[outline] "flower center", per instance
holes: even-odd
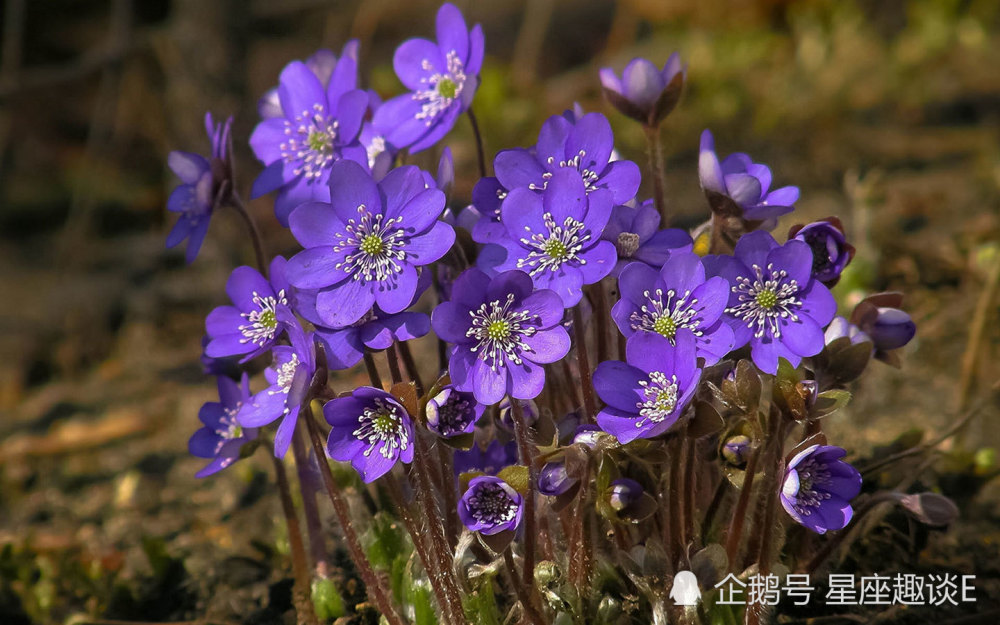
[[[499,299],[489,303],[483,303],[476,311],[469,311],[473,322],[465,335],[478,341],[471,351],[479,353],[480,358],[487,362],[494,371],[505,365],[507,359],[517,366],[522,363],[520,353],[534,351],[523,340],[537,333],[537,327],[526,325],[533,318],[529,310],[510,310],[514,300],[513,294],[509,294],[502,305]]]
[[[346,233],[337,233],[334,252],[350,251],[336,267],[351,275],[354,280],[361,280],[366,283],[373,280],[381,281],[399,272],[402,268],[400,264],[406,257],[406,252],[402,249],[406,243],[405,232],[399,225],[402,220],[402,216],[389,219],[383,222],[384,217],[381,213],[373,215],[363,204],[357,208],[359,219],[350,219],[346,227]]]
[[[243,437],[243,429],[236,420],[236,416],[243,402],[238,402],[233,408],[223,408],[224,414],[215,429],[215,433],[219,439],[216,443],[215,448],[215,453],[218,454],[227,442]]]
[[[767,264],[766,271],[757,265],[752,265],[753,277],[739,276],[731,292],[738,294],[739,304],[733,307],[726,308],[725,312],[743,320],[754,333],[755,338],[761,338],[768,334],[774,338],[781,338],[781,320],[798,321],[798,317],[794,311],[803,304],[796,296],[800,290],[796,280],[787,278],[786,270],[775,270],[772,264]]]
[[[638,234],[630,232],[620,232],[615,243],[619,257],[626,258],[631,258],[639,248],[640,239]]]
[[[519,242],[530,250],[526,257],[518,259],[516,267],[520,269],[528,268],[529,274],[533,276],[547,269],[555,271],[565,263],[574,262],[578,265],[584,265],[587,261],[577,256],[591,236],[590,230],[586,230],[585,224],[567,216],[561,225],[556,223],[550,213],[546,211],[543,215],[543,222],[546,229],[545,233],[531,233],[530,238],[522,238]]]
[[[415,91],[412,96],[415,100],[423,102],[421,109],[414,117],[419,120],[425,120],[425,125],[429,127],[433,124],[437,117],[447,110],[463,91],[467,77],[464,71],[464,64],[458,56],[456,51],[450,51],[446,56],[446,73],[434,72],[419,80],[426,88]],[[428,59],[423,59],[421,68],[428,72],[432,72],[432,67]]]
[[[805,240],[813,252],[812,275],[822,274],[832,269],[838,254],[838,250],[831,240],[832,237],[823,236],[813,232],[805,235]]]
[[[798,492],[794,494],[793,508],[802,516],[808,516],[826,500],[831,499],[831,494],[823,490],[816,490],[815,486],[821,487],[829,482],[831,475],[827,465],[817,462],[814,458],[810,458],[795,468],[799,481]]]
[[[682,296],[678,297],[676,292],[672,289],[666,291],[664,301],[664,292],[661,288],[654,291],[644,291],[643,294],[648,303],[643,305],[640,310],[631,314],[629,320],[633,330],[640,331],[655,332],[668,339],[673,345],[677,329],[682,328],[689,328],[697,338],[703,336],[703,330],[699,329],[700,323],[698,316],[699,310],[695,308],[699,300],[691,298],[691,291],[686,291]]]
[[[550,166],[550,171],[547,171],[542,174],[542,183],[539,185],[531,182],[528,186],[534,190],[545,190],[549,181],[553,175],[551,169],[569,167],[577,170],[580,174],[586,189],[587,194],[597,189],[597,183],[599,179],[599,174],[589,167],[596,167],[596,163],[592,161],[586,163],[586,150],[580,150],[577,155],[569,159],[563,160],[556,162],[555,157],[551,156],[546,159],[546,163]]]
[[[452,392],[448,396],[447,400],[438,407],[438,423],[437,428],[439,433],[444,436],[449,436],[459,433],[464,432],[476,414],[472,409],[471,402],[456,393]]]
[[[323,104],[313,104],[312,111],[304,110],[292,119],[284,119],[284,130],[285,140],[279,144],[282,159],[287,163],[294,165],[293,171],[296,176],[303,175],[309,181],[313,181],[321,177],[339,156],[335,148],[339,122],[327,113]]]
[[[404,420],[397,407],[380,398],[375,398],[373,407],[365,408],[359,418],[359,426],[352,434],[358,439],[367,443],[369,447],[363,452],[365,457],[370,456],[377,448],[380,455],[387,459],[395,458],[401,451],[405,451],[409,445],[409,437]]]
[[[291,385],[300,362],[298,354],[293,353],[291,359],[277,366],[276,370],[277,374],[277,379],[276,384],[280,387],[280,391],[286,393],[290,390]]]
[[[655,371],[649,374],[648,380],[639,381],[642,391],[643,401],[636,403],[641,418],[635,424],[638,429],[644,427],[649,423],[661,423],[672,413],[676,406],[678,395],[678,385],[676,376],[667,377],[663,372]]]
[[[493,526],[509,522],[515,517],[518,506],[499,484],[485,483],[477,486],[476,491],[467,499],[468,508],[472,516],[480,523]]]
[[[377,157],[386,150],[386,145],[385,138],[379,135],[372,138],[370,143],[366,147],[367,161],[370,169],[374,167]]]
[[[278,322],[276,312],[278,306],[287,306],[288,302],[284,290],[280,290],[276,296],[261,296],[255,290],[252,294],[252,299],[255,309],[241,314],[249,323],[238,326],[238,330],[242,333],[241,343],[252,343],[261,346],[274,339],[278,328]]]

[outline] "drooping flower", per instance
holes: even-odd
[[[454,464],[456,476],[466,472],[476,471],[488,474],[494,475],[504,468],[518,463],[518,453],[516,442],[512,440],[505,444],[495,438],[484,448],[477,444],[473,444],[469,450],[456,450],[454,457]]]
[[[594,388],[606,406],[598,413],[596,420],[601,429],[615,436],[622,445],[638,438],[652,438],[669,430],[682,414],[697,389],[701,374],[696,362],[696,344],[692,331],[681,328],[677,333],[673,343],[656,333],[642,332],[634,334],[626,344],[627,362],[606,361],[599,364],[593,375]]]
[[[332,165],[330,203],[310,202],[296,207],[289,220],[292,233],[305,249],[289,259],[286,271],[289,282],[297,288],[316,290],[316,313],[327,327],[342,327],[359,321],[376,303],[387,314],[401,313],[413,301],[418,283],[417,268],[440,259],[454,243],[455,234],[451,226],[439,220],[444,208],[444,194],[437,189],[427,188],[419,169],[411,166],[396,168],[377,184],[362,166],[344,159]]]
[[[189,441],[189,450],[192,455],[212,460],[209,464],[196,473],[196,477],[206,477],[227,467],[240,458],[242,445],[257,438],[257,430],[252,428],[242,428],[236,420],[236,415],[243,404],[247,402],[250,396],[248,375],[244,373],[239,383],[228,377],[217,376],[218,389],[220,401],[204,403],[199,412],[199,418],[204,426],[193,434]]]
[[[237,416],[238,422],[245,427],[261,427],[282,418],[274,439],[274,452],[276,457],[283,458],[291,442],[300,409],[316,369],[314,337],[312,333],[307,333],[296,323],[287,327],[291,346],[279,345],[272,348],[273,363],[264,372],[268,387],[254,395],[249,402],[244,404]]]
[[[246,266],[237,267],[231,274],[226,285],[226,291],[234,305],[217,307],[206,317],[206,329],[210,340],[205,347],[205,355],[214,358],[245,354],[243,363],[269,350],[282,335],[287,327],[295,321],[289,305],[289,288],[285,276],[286,260],[279,256],[272,260],[269,271],[270,281],[262,276],[256,269]]]
[[[601,189],[609,190],[613,204],[624,204],[633,199],[638,189],[641,177],[638,166],[631,161],[610,159],[615,145],[609,121],[600,113],[588,113],[574,123],[561,115],[551,116],[543,125],[536,144],[532,149],[518,148],[501,151],[495,158],[494,165],[498,181],[504,188],[512,190],[523,187],[538,191],[545,190],[556,172],[571,171],[582,181],[588,194]]]
[[[432,313],[432,325],[439,338],[453,344],[449,362],[451,381],[459,391],[473,392],[480,404],[495,404],[507,394],[519,399],[532,399],[542,391],[545,374],[542,365],[559,360],[568,353],[570,346],[568,333],[560,324],[563,314],[563,303],[554,292],[547,290],[534,291],[530,277],[521,271],[504,272],[493,278],[474,268],[469,268],[454,283],[451,300],[438,305]]]
[[[857,305],[852,313],[850,320],[863,334],[870,338],[873,344],[873,357],[896,367],[900,366],[900,358],[895,351],[909,343],[916,334],[916,326],[909,314],[901,310],[903,295],[896,292],[886,292],[868,296]]]
[[[832,288],[839,280],[842,272],[852,259],[855,253],[855,248],[846,241],[842,224],[838,218],[834,217],[829,218],[803,226],[799,225],[793,226],[789,232],[789,239],[794,238],[808,244],[813,252],[813,264],[812,273],[817,280]]]
[[[798,523],[819,534],[844,528],[851,520],[853,512],[850,502],[860,492],[862,481],[860,473],[850,465],[840,459],[847,455],[845,450],[837,446],[813,445],[795,455],[788,463],[782,485],[780,500],[787,513]]]
[[[470,480],[467,489],[459,501],[458,508],[459,517],[467,529],[486,535],[493,535],[504,531],[516,529],[520,524],[523,514],[523,497],[502,479],[492,476],[479,476]]]
[[[463,434],[472,433],[475,429],[476,422],[481,418],[486,407],[475,400],[472,394],[459,391],[451,385],[447,385],[434,396],[429,399],[425,409],[427,421],[427,427],[436,434],[444,438],[449,438]]]
[[[680,251],[690,252],[693,248],[693,241],[688,233],[681,229],[659,229],[660,216],[651,199],[636,205],[620,205],[613,208],[610,219],[602,234],[602,239],[614,243],[619,258],[610,275],[617,278],[626,265],[637,260],[655,269],[659,269],[670,254]]]
[[[823,330],[836,314],[836,303],[828,288],[812,277],[812,251],[803,241],[791,240],[780,246],[768,232],[756,231],[743,236],[736,245],[734,256],[711,256],[704,258],[708,273],[724,277],[732,285],[725,318],[735,333],[735,348],[750,343],[753,362],[763,372],[773,374],[777,371],[779,357],[785,358],[793,366],[797,366],[803,357],[812,356],[820,352],[825,344]]]
[[[328,201],[330,192],[328,183],[331,166],[339,160],[346,158],[367,167],[368,154],[357,138],[368,106],[368,93],[357,88],[357,45],[345,48],[345,53],[336,64],[326,86],[311,68],[299,60],[287,65],[281,74],[278,92],[281,115],[263,119],[254,130],[249,142],[256,156],[266,167],[254,182],[251,197],[257,197],[280,189],[275,205],[276,217],[287,227],[289,213],[300,203],[310,201]]]
[[[363,357],[366,349],[376,351],[385,350],[396,341],[402,342],[425,336],[430,331],[430,320],[428,314],[406,310],[392,314],[384,312],[377,304],[356,322],[340,328],[327,328],[315,308],[318,291],[299,291],[295,293],[294,308],[302,317],[314,325],[316,338],[324,345],[328,367],[332,370],[348,369],[357,364]],[[414,304],[431,283],[429,271],[423,270],[420,274],[417,288],[410,306]]]
[[[331,428],[327,444],[327,451],[331,458],[341,461],[349,461],[365,483],[369,483],[387,473],[399,460],[407,464],[412,461],[414,450],[414,432],[411,418],[404,407],[391,394],[372,387],[360,387],[352,392],[350,396],[333,399],[323,407],[324,415]]]
[[[668,59],[661,70],[649,60],[642,58],[634,58],[625,68],[620,79],[611,68],[603,68],[599,73],[605,97],[621,113],[647,126],[655,128],[673,110],[680,98],[685,78],[685,70],[681,63],[678,53],[674,52]]]
[[[199,154],[173,150],[168,157],[168,165],[181,181],[168,198],[167,210],[181,214],[167,238],[166,245],[170,249],[188,238],[185,259],[190,264],[196,258],[207,232],[211,217],[218,203],[224,201],[225,197],[219,197],[220,192],[227,193],[231,191],[232,179],[231,155],[229,151],[232,116],[216,125],[210,112],[205,114],[205,127],[212,145],[211,157],[207,159]]]
[[[707,365],[715,364],[734,348],[734,333],[722,317],[729,299],[730,285],[721,277],[706,278],[701,258],[690,252],[671,253],[659,272],[642,263],[631,263],[622,273],[619,280],[620,300],[613,305],[611,314],[620,331],[628,338],[637,332],[654,332],[673,342],[678,331],[683,328],[689,330],[695,337],[698,356],[704,358]]]
[[[710,131],[705,130],[701,137],[699,164],[699,176],[702,188],[712,205],[717,200],[715,196],[720,196],[731,199],[742,211],[742,219],[749,221],[758,221],[769,220],[791,212],[799,196],[799,188],[791,186],[770,190],[772,178],[770,169],[765,165],[753,162],[747,154],[741,153],[730,154],[720,163],[714,149],[714,141]]]
[[[447,2],[438,11],[436,21],[437,43],[421,38],[411,39],[398,46],[392,64],[399,79],[410,92],[387,101],[378,109],[373,120],[374,125],[396,148],[409,148],[411,153],[419,152],[435,144],[451,130],[459,116],[470,107],[477,88],[484,54],[484,38],[481,27],[477,24],[470,30],[458,8]]]
[[[550,289],[558,293],[565,307],[575,306],[582,298],[582,286],[600,281],[612,271],[618,258],[614,244],[599,238],[609,220],[612,206],[610,194],[602,190],[586,194],[583,181],[573,171],[561,170],[553,174],[544,193],[538,194],[525,187],[512,190],[502,204],[502,221],[507,233],[481,250],[477,263],[484,271],[499,272],[517,269],[528,273],[538,289]]]

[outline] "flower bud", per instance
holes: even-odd
[[[828,286],[833,286],[839,281],[841,273],[854,256],[855,250],[846,240],[841,222],[835,216],[803,226],[799,225],[793,226],[789,233],[789,237],[802,241],[809,245],[813,253],[812,275],[819,281]]]
[[[578,479],[570,476],[567,472],[564,463],[548,463],[541,469],[538,479],[538,491],[542,494],[548,496],[559,496],[571,489],[578,481]]]
[[[641,499],[644,491],[642,487],[638,482],[626,478],[622,478],[612,482],[609,494],[609,502],[612,508],[618,512],[623,512]]]
[[[744,435],[737,435],[729,438],[722,447],[722,454],[726,461],[730,464],[737,467],[742,467],[747,461],[750,448],[751,439]]]
[[[599,72],[605,96],[612,105],[623,114],[649,127],[657,127],[676,105],[682,92],[685,78],[685,71],[681,64],[678,54],[673,53],[661,70],[650,61],[642,58],[635,58],[626,66],[620,78],[609,68],[604,68]]]

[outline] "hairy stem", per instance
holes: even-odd
[[[262,239],[256,224],[239,195],[234,190],[229,196],[228,203],[236,212],[244,222],[249,232],[253,246],[258,270],[267,278],[267,257],[264,253]]]
[[[751,455],[746,467],[743,484],[735,507],[727,536],[726,547],[730,571],[735,570],[740,549],[740,542],[746,517],[758,461],[761,451],[756,448]]]
[[[482,136],[477,119],[471,107],[466,111],[471,125],[475,139],[477,151],[477,158],[479,170],[479,174],[481,178],[487,177],[487,173],[484,146]]]
[[[372,355],[367,349],[364,354],[364,361],[371,385],[376,388],[380,389],[384,389],[383,383]]]
[[[409,378],[414,382],[417,395],[421,397],[424,393],[424,385],[419,375],[415,360],[409,347],[405,341],[401,342],[397,341],[396,345],[403,362],[406,371]]]
[[[330,567],[326,552],[326,548],[321,521],[316,499],[316,493],[309,484],[314,480],[309,474],[308,457],[303,439],[301,429],[297,428],[292,440],[292,446],[302,499],[308,537],[313,568],[320,577],[327,578],[330,572]]]
[[[287,526],[292,560],[294,581],[294,603],[297,616],[297,622],[301,625],[318,625],[318,621],[311,599],[311,586],[309,569],[298,517],[293,504],[286,472],[283,462],[272,454],[272,458],[278,483],[281,503]]]
[[[650,172],[653,182],[653,197],[655,206],[661,217],[660,227],[665,228],[669,226],[670,220],[666,205],[665,192],[665,171],[662,152],[662,145],[659,127],[644,126],[647,143],[647,153]]]
[[[511,547],[509,545],[504,551],[503,555],[504,561],[509,573],[514,591],[523,609],[525,619],[533,625],[545,625],[545,622],[535,608],[531,601],[530,588],[518,575],[511,551]]]
[[[522,407],[519,400],[509,397],[511,407],[516,440],[520,458],[520,462],[528,468],[529,477],[527,487],[528,491],[524,499],[525,505],[524,516],[525,522],[523,563],[524,567],[523,579],[526,586],[533,589],[536,540],[537,540],[535,506],[536,502],[537,474],[534,459],[533,446],[529,440],[528,427],[525,421]]]
[[[586,415],[585,420],[592,423],[596,415],[596,402],[588,353],[582,313],[579,306],[573,306],[573,329],[576,340],[576,351],[581,379],[581,384]]]

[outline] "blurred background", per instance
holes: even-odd
[[[227,622],[282,623],[290,606],[286,540],[265,457],[258,456],[204,482],[192,477],[202,462],[187,455],[187,439],[198,426],[197,409],[216,394],[199,361],[204,315],[225,300],[223,285],[232,267],[252,259],[242,226],[230,212],[218,213],[198,261],[185,267],[182,248],[166,251],[162,245],[172,223],[164,204],[176,181],[165,165],[169,150],[208,151],[201,117],[233,115],[238,184],[245,198],[259,167],[245,142],[257,120],[256,101],[287,63],[327,46],[338,53],[349,36],[361,39],[362,83],[388,97],[402,90],[390,67],[393,50],[407,37],[432,37],[436,0],[4,0],[0,56],[0,596],[0,624],[80,622],[83,617],[164,621],[211,617]],[[948,533],[906,541],[888,531],[868,541],[866,554],[979,576],[984,599],[1000,595],[1000,485],[993,447],[1000,444],[997,407],[982,399],[1000,372],[996,290],[1000,217],[1000,6],[995,0],[762,0],[456,1],[470,22],[483,23],[488,52],[475,105],[488,151],[532,144],[543,119],[576,103],[610,117],[621,155],[646,167],[642,130],[602,101],[597,71],[641,55],[661,64],[676,50],[687,65],[688,83],[680,105],[664,124],[669,200],[677,225],[695,226],[709,215],[697,178],[698,135],[711,127],[720,155],[741,150],[772,167],[776,185],[795,184],[803,190],[798,207],[774,232],[782,240],[790,224],[841,215],[859,254],[837,291],[845,315],[866,292],[900,290],[919,330],[900,371],[875,363],[854,389],[857,399],[826,426],[832,440],[862,458],[936,436],[971,408],[982,408],[959,439],[946,441],[932,460],[874,477],[890,486],[904,478],[947,493],[959,502],[963,517]],[[468,123],[462,120],[446,140],[456,157],[456,197],[467,199],[476,180],[475,152]],[[269,197],[250,203],[272,254],[294,252],[294,241],[273,217]],[[363,378],[348,371],[343,387]],[[863,569],[864,559],[842,565]]]

